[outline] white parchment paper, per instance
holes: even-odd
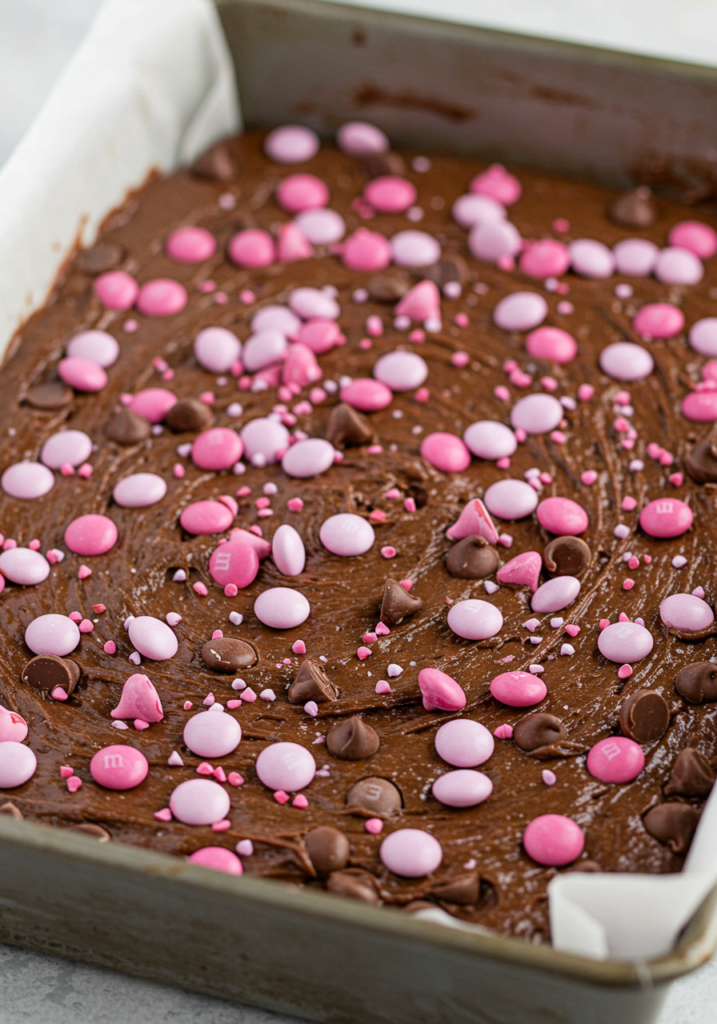
[[[240,118],[231,62],[215,11],[209,0],[107,0],[87,37],[33,125],[0,174],[0,353],[24,319],[46,299],[64,259],[77,241],[90,242],[103,218],[124,200],[127,191],[140,185],[152,169],[168,170],[189,161],[218,138],[239,130]],[[555,948],[599,958],[645,958],[666,953],[717,878],[717,792],[708,801],[683,873],[671,876],[562,874],[549,885],[551,927]],[[419,912],[420,917],[457,928],[486,931],[463,923],[437,908]],[[387,0],[368,0],[387,7]],[[395,2],[405,10],[405,0]]]

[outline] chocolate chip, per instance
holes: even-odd
[[[602,868],[595,860],[586,859],[577,862],[566,869],[566,872],[593,873],[602,873]]]
[[[367,281],[366,286],[370,299],[377,302],[395,303],[411,288],[411,278],[407,272],[402,270],[393,270],[370,276]]]
[[[668,705],[662,696],[654,691],[642,689],[637,691],[626,699],[621,706],[619,714],[619,722],[623,734],[639,743],[650,743],[655,742],[663,736],[669,726],[670,716]]]
[[[52,382],[50,383],[36,385],[27,392],[25,400],[29,405],[37,409],[53,411],[64,407],[72,400],[73,391],[61,382]]]
[[[466,873],[448,881],[434,885],[431,891],[432,895],[441,900],[460,905],[474,905],[478,902],[480,894],[480,878],[477,872]]]
[[[400,791],[393,783],[386,779],[378,777],[367,777],[354,784],[347,795],[347,806],[352,810],[370,816],[385,817],[399,812],[402,807],[402,799]]]
[[[380,621],[390,628],[396,626],[421,609],[423,604],[422,600],[411,593],[396,580],[388,579],[385,584],[380,613]]]
[[[362,414],[342,402],[333,408],[329,417],[326,433],[326,439],[335,446],[344,447],[358,446],[369,442],[373,436],[373,432],[367,420]]]
[[[87,274],[100,274],[117,268],[124,258],[125,252],[122,246],[117,243],[109,242],[103,242],[78,253],[75,263],[76,268]]]
[[[365,154],[360,161],[362,169],[367,176],[374,178],[388,175],[397,176],[404,176],[406,169],[405,161],[400,154],[392,151]]]
[[[83,822],[75,825],[70,826],[70,829],[87,835],[96,839],[101,843],[108,843],[111,839],[111,835],[106,829],[93,823],[87,823]]]
[[[717,446],[708,439],[694,446],[688,454],[685,460],[686,468],[691,478],[698,484],[717,482]]]
[[[375,879],[368,872],[357,869],[344,871],[336,871],[329,875],[326,885],[327,890],[335,894],[355,899],[375,906],[379,900]]]
[[[225,637],[211,640],[204,644],[201,651],[202,660],[213,671],[225,674],[232,674],[238,671],[252,666],[258,662],[258,656],[254,647],[243,640]]]
[[[73,692],[80,678],[81,672],[79,667],[73,660],[53,655],[38,655],[27,663],[22,674],[22,682],[36,689],[44,692],[51,693],[59,686],[68,696]]]
[[[210,181],[228,183],[237,179],[237,170],[235,162],[226,143],[220,142],[213,146],[198,158],[191,166],[190,172],[193,176]]]
[[[108,438],[121,445],[134,445],[149,438],[151,431],[151,426],[149,422],[135,413],[129,407],[123,406],[114,415],[107,425],[106,432]]]
[[[422,271],[422,276],[432,281],[441,289],[447,284],[456,282],[462,285],[467,280],[468,270],[467,264],[460,256],[454,255],[442,259],[435,264]]]
[[[17,820],[23,820],[23,814],[15,804],[9,801],[0,805],[0,814],[5,814],[10,816]]]
[[[293,704],[302,704],[310,700],[321,703],[338,699],[339,691],[329,678],[322,664],[308,657],[302,664],[297,675],[291,684],[287,694],[289,702]]]
[[[591,551],[587,543],[580,538],[572,536],[559,536],[550,541],[546,546],[543,553],[543,561],[546,569],[553,576],[573,576],[578,577],[589,567],[591,560]]]
[[[321,876],[326,875],[344,868],[348,862],[350,850],[348,838],[341,830],[328,826],[318,826],[304,835],[304,842],[311,862],[317,874]]]
[[[169,410],[165,416],[164,422],[174,433],[191,432],[198,432],[210,427],[214,420],[212,412],[207,404],[196,399],[186,398],[177,401]]]
[[[679,753],[674,763],[670,777],[663,790],[666,796],[676,795],[691,797],[700,797],[709,795],[715,782],[715,773],[706,758],[694,747],[687,747]]]
[[[528,715],[519,721],[514,728],[513,738],[517,746],[525,752],[530,752],[549,745],[558,743],[567,737],[567,731],[561,719],[549,713],[543,712],[536,712]]]
[[[621,226],[637,228],[647,228],[654,224],[658,215],[657,205],[654,195],[649,187],[644,185],[624,193],[617,198],[609,208],[608,215],[613,222]]]
[[[339,759],[353,761],[369,758],[377,752],[380,746],[380,739],[376,731],[359,717],[354,716],[342,722],[338,722],[331,727],[326,738],[326,744],[330,753]]]
[[[498,554],[494,546],[490,545],[486,539],[478,535],[463,538],[452,546],[446,556],[446,566],[449,572],[455,577],[463,579],[483,579],[493,574],[501,563]]]
[[[706,662],[696,662],[681,669],[675,677],[674,683],[676,691],[685,699],[695,704],[717,702],[717,664],[708,661]]]
[[[688,849],[700,818],[700,812],[688,804],[676,802],[670,802],[657,805],[645,815],[643,821],[646,831],[664,845],[668,846],[675,854],[684,854]]]

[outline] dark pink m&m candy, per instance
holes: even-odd
[[[216,250],[216,241],[213,235],[204,228],[193,226],[178,229],[168,236],[165,247],[168,255],[173,259],[181,263],[192,264],[201,262],[210,258]]]
[[[627,737],[617,736],[602,739],[591,748],[587,757],[587,768],[591,775],[603,782],[620,784],[633,781],[643,769],[645,760],[642,750],[638,743]]]
[[[84,556],[95,556],[105,554],[117,543],[118,533],[115,523],[108,517],[100,514],[88,514],[79,517],[72,521],[65,530],[64,539],[68,548],[75,553]]]
[[[146,316],[159,317],[169,316],[181,311],[187,303],[187,294],[185,288],[177,281],[167,278],[160,278],[149,281],[141,286],[137,300],[137,309]]]
[[[693,520],[693,513],[690,507],[684,502],[676,498],[659,498],[651,501],[645,506],[640,514],[640,525],[645,532],[654,538],[673,538],[681,535],[691,528]]]
[[[235,876],[243,875],[243,868],[240,858],[232,851],[224,847],[208,846],[199,849],[187,857],[187,862],[214,870],[220,871]]]
[[[461,472],[469,467],[471,460],[471,455],[461,438],[446,432],[436,432],[426,436],[422,442],[420,448],[420,455],[435,468],[442,472],[451,473]]]
[[[243,443],[240,436],[232,429],[221,427],[215,427],[207,430],[198,435],[192,446],[191,454],[192,460],[198,468],[217,472],[231,468],[241,457],[243,450]]]
[[[561,365],[571,362],[577,354],[578,346],[573,336],[563,329],[549,326],[542,326],[530,332],[526,340],[526,348],[529,354],[536,358],[550,360]]]
[[[546,866],[560,867],[572,863],[580,856],[584,848],[584,835],[576,822],[562,815],[552,814],[544,814],[532,820],[523,834],[523,845],[529,857],[537,863]]]
[[[533,706],[541,702],[547,694],[547,687],[541,679],[528,672],[520,671],[501,673],[494,678],[489,686],[492,696],[501,703],[513,707],[528,707]]]
[[[106,372],[99,364],[94,361],[74,356],[63,358],[58,364],[58,373],[62,381],[77,391],[91,393],[99,392],[107,385],[108,379]]]
[[[179,517],[182,528],[191,534],[196,535],[221,533],[229,528],[234,518],[234,513],[225,503],[213,500],[202,500],[191,504],[184,509]]]
[[[90,763],[90,772],[94,780],[104,788],[114,790],[128,790],[136,787],[147,777],[149,767],[147,759],[142,752],[130,746],[122,744],[115,744],[103,748],[95,753]]]
[[[240,589],[244,589],[253,582],[259,572],[259,557],[254,547],[248,543],[240,541],[229,541],[215,549],[209,560],[209,572],[213,579],[222,586],[233,585]]]
[[[136,281],[128,274],[122,271],[112,271],[99,275],[93,282],[93,288],[99,300],[105,308],[114,310],[123,311],[130,309],[136,301],[139,291],[139,287]]]

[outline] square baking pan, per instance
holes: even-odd
[[[589,959],[497,935],[446,927],[401,913],[245,875],[239,879],[191,865],[180,859],[118,843],[101,844],[80,834],[0,816],[0,940],[309,1019],[346,1024],[648,1024],[656,1018],[671,981],[709,960],[717,947],[717,888],[708,896],[669,955],[649,960],[611,961]],[[327,136],[347,118],[367,118],[382,127],[397,145],[475,154],[621,185],[648,173],[676,183],[716,181],[717,70],[310,0],[222,0],[216,5],[233,59],[245,125],[259,127],[300,120]]]

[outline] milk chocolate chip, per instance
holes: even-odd
[[[310,700],[319,703],[336,700],[339,695],[339,690],[332,682],[321,664],[308,657],[302,664],[297,675],[291,684],[287,694],[289,702],[293,704],[303,704]]]
[[[477,872],[470,872],[434,886],[430,894],[441,900],[461,905],[475,905],[478,901],[480,894],[480,878]]]
[[[624,701],[619,711],[619,722],[623,734],[641,744],[655,742],[663,736],[669,726],[670,714],[667,703],[661,695],[651,690],[642,689],[637,691]]]
[[[408,591],[396,580],[388,579],[385,584],[380,613],[380,621],[390,628],[401,624],[405,618],[409,617],[422,608],[423,601]]]
[[[666,796],[674,795],[692,797],[700,797],[709,795],[715,782],[715,774],[709,763],[695,747],[687,747],[679,753],[674,763],[670,777],[663,790]]]
[[[329,826],[318,826],[304,835],[304,842],[311,862],[317,874],[321,876],[326,875],[344,868],[348,862],[350,849],[348,839],[342,831]]]
[[[374,729],[356,715],[344,721],[334,724],[327,734],[326,743],[328,749],[331,754],[340,759],[353,761],[369,758],[377,752],[380,746],[380,738]]]
[[[657,218],[657,206],[655,198],[650,188],[644,185],[622,194],[615,200],[609,209],[608,216],[615,223],[621,226],[637,228],[646,228],[654,224]]]
[[[335,894],[351,898],[374,905],[378,903],[379,899],[375,879],[368,872],[357,869],[340,871],[336,871],[329,875],[326,885],[327,890]]]
[[[151,426],[149,422],[135,413],[128,407],[124,406],[118,410],[109,422],[106,429],[107,438],[125,446],[136,444],[150,437],[151,431]]]
[[[708,661],[694,663],[679,670],[674,681],[675,689],[682,697],[691,702],[697,704],[717,701],[717,664]]]
[[[709,440],[705,440],[694,446],[688,454],[685,461],[686,468],[691,478],[698,484],[717,482],[717,446]]]
[[[591,552],[587,543],[582,538],[571,536],[559,536],[550,541],[545,548],[543,554],[543,560],[546,570],[553,576],[573,576],[578,577],[589,567],[591,560]]]
[[[370,441],[373,436],[373,432],[366,418],[360,413],[344,403],[340,403],[332,409],[327,426],[326,439],[336,447],[351,447],[361,445]]]
[[[466,262],[459,256],[453,255],[442,259],[435,264],[425,269],[422,276],[432,281],[441,289],[447,284],[456,282],[462,285],[467,280],[468,270]]]
[[[586,859],[577,862],[566,869],[567,872],[598,873],[602,872],[602,868],[595,860]]]
[[[393,783],[386,779],[378,777],[368,777],[354,784],[347,795],[347,806],[354,811],[371,816],[385,817],[399,812],[402,807],[402,798],[399,790]]]
[[[193,176],[210,181],[228,183],[236,180],[237,172],[235,162],[226,143],[219,142],[198,158],[191,167],[190,171]]]
[[[22,681],[27,685],[44,692],[51,693],[58,687],[69,696],[74,690],[80,678],[81,672],[79,667],[72,659],[63,658],[53,655],[38,655],[27,663],[22,674]]]
[[[212,412],[207,404],[196,399],[186,398],[177,401],[169,410],[165,416],[164,422],[174,433],[191,432],[198,432],[210,427],[214,419]]]
[[[402,270],[389,270],[383,273],[371,275],[365,284],[371,300],[378,302],[395,303],[408,291],[411,285],[411,278],[407,272]]]
[[[124,258],[125,253],[123,247],[117,243],[109,242],[103,242],[85,250],[80,251],[77,256],[75,264],[76,268],[87,274],[100,274],[117,268]]]
[[[688,849],[700,818],[700,812],[688,804],[676,802],[670,802],[657,805],[645,815],[643,821],[646,831],[664,845],[668,846],[675,854],[684,854]]]
[[[455,577],[463,579],[483,579],[493,574],[498,568],[500,561],[497,551],[486,539],[477,535],[463,538],[452,546],[446,556],[446,566],[449,572]]]
[[[361,159],[361,166],[366,175],[372,178],[380,177],[388,175],[393,176],[404,176],[406,168],[404,158],[398,153],[390,151],[365,154]]]
[[[258,660],[257,652],[251,645],[244,641],[234,638],[219,638],[205,643],[201,651],[201,658],[207,666],[214,671],[225,674],[231,674],[254,665]]]
[[[567,729],[559,718],[549,713],[537,712],[526,716],[517,723],[513,732],[513,738],[517,746],[524,751],[529,752],[534,751],[542,747],[558,743],[567,737]]]
[[[61,382],[51,382],[49,383],[36,385],[29,390],[26,396],[26,402],[35,409],[53,411],[64,407],[72,400],[73,394],[71,389]]]

